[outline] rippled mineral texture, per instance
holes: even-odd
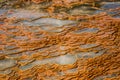
[[[119,0],[0,0],[0,40],[0,80],[120,80],[120,4]],[[20,7],[14,7],[18,5]]]

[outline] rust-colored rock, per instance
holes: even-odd
[[[23,20],[16,23],[17,19],[18,18],[11,18],[7,17],[5,18],[1,18],[2,23],[0,25],[0,69],[0,80],[30,80],[28,79],[37,80],[101,80],[99,79],[106,80],[119,80],[120,78],[120,18],[113,17],[120,14],[108,15],[107,13],[103,13],[92,15],[76,15],[76,16],[65,13],[60,13],[56,14],[52,13],[47,17],[51,18],[50,17],[63,20],[67,19],[68,20],[73,20],[77,22],[75,23],[74,23],[66,25],[54,26],[52,30],[47,29],[54,25],[45,24],[40,26],[31,26],[23,25],[22,21],[27,20],[30,22],[30,20],[28,19],[20,19]],[[80,0],[57,0],[62,6],[64,4],[69,5],[72,1],[73,3]],[[32,0],[40,3],[45,0]],[[110,10],[111,11],[117,11],[120,9],[116,8],[118,9]],[[62,30],[58,31],[53,31],[58,29],[59,28]],[[62,22],[58,21],[58,23],[63,23],[64,21]],[[62,1],[62,3],[60,2],[58,1]],[[17,23],[21,23],[21,24],[17,24]],[[32,24],[32,19],[31,22]],[[5,67],[3,66],[6,65]]]

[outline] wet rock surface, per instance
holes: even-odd
[[[84,33],[86,32],[87,33],[93,33],[91,32],[95,33],[99,31],[99,29],[97,28],[86,28],[82,29],[74,32],[77,34]]]
[[[116,15],[114,14],[119,14],[120,12],[120,10],[114,11],[114,9],[119,9],[120,7],[120,2],[105,2],[101,5],[104,5],[100,8],[103,10],[100,10],[96,11],[96,13],[105,12],[110,15],[114,15],[115,18],[119,18],[120,16],[120,15]],[[110,10],[112,11],[109,11]]]
[[[4,70],[5,69],[10,68],[16,65],[16,61],[14,60],[6,59],[4,60],[0,60],[0,70]]]
[[[51,25],[51,27],[55,27],[53,26],[58,27],[60,27],[66,25],[75,23],[75,21],[64,20],[60,20],[51,18],[41,18],[41,19],[34,21],[31,22],[33,23],[29,22],[23,22],[23,24],[30,26],[46,26]]]
[[[105,14],[97,14],[100,16],[94,16],[94,14],[107,11],[106,10],[106,9],[110,9],[119,8],[119,2],[117,3],[110,2],[108,3],[103,3],[101,7],[101,8],[105,10],[97,10],[89,7],[83,6],[73,8],[69,11],[69,15],[68,19],[57,19],[62,16],[61,15],[51,16],[47,13],[44,13],[31,10],[17,9],[7,10],[0,9],[0,20],[0,75],[0,80],[33,80],[31,79],[40,80],[72,80],[72,78],[76,80],[78,79],[83,80],[98,80],[115,77],[119,75],[120,68],[119,61],[120,63],[119,56],[120,58],[119,51],[120,42],[119,44],[120,36],[119,38],[120,30],[119,23],[120,25],[119,15],[115,16],[115,18],[109,16]],[[82,15],[90,14],[91,16],[82,21],[78,21],[81,20],[81,16],[77,16],[79,15],[83,14]],[[120,11],[118,9],[116,13],[116,11],[112,13],[113,15]],[[115,76],[110,73],[113,73],[116,72]],[[112,12],[107,12],[108,14],[112,14],[111,13]],[[90,76],[94,76],[92,77],[88,77],[88,73]],[[78,77],[78,75],[84,76],[82,77]],[[72,20],[73,18],[78,19],[76,20]],[[5,76],[6,77],[1,77],[1,76]],[[58,18],[54,17],[58,16]],[[64,14],[63,17],[61,18],[64,18]]]
[[[70,14],[73,15],[77,15],[84,14],[82,15],[89,14],[91,15],[95,13],[96,9],[93,8],[89,6],[83,6],[85,5],[76,7],[69,11]]]

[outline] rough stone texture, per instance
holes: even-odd
[[[14,60],[6,59],[4,60],[0,60],[0,70],[4,70],[5,69],[10,68],[16,65],[16,61]]]
[[[4,14],[5,15],[0,17],[0,73],[0,80],[102,80],[119,80],[120,78],[120,23],[120,19],[113,16],[111,16],[106,13],[97,14],[93,15],[72,15],[65,13],[55,13],[47,14],[22,9],[16,10],[12,9],[14,10],[0,10],[0,14]],[[67,0],[65,1],[67,2],[63,1],[67,6],[70,6],[66,3],[70,3],[71,5],[78,0]],[[39,3],[44,2],[44,0],[38,0]],[[111,11],[116,11],[120,10],[118,8]],[[53,7],[57,6],[56,3]],[[63,5],[58,5],[58,6],[62,6]],[[62,0],[58,0],[58,2],[60,1]],[[3,13],[6,12],[5,14]],[[118,13],[117,16],[119,15]]]

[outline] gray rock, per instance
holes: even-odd
[[[31,26],[48,26],[51,25],[49,26],[59,27],[64,25],[76,23],[75,21],[67,20],[60,20],[52,18],[42,18],[31,22],[25,21],[24,20],[23,24]]]
[[[82,48],[89,48],[96,47],[98,45],[96,44],[86,44],[84,45],[79,46]]]
[[[101,9],[104,9],[102,10],[98,10],[94,13],[96,14],[97,13],[103,12],[107,12],[107,14],[112,15],[119,13],[120,13],[120,11],[119,10],[113,11],[105,11],[111,9],[120,8],[120,2],[104,2],[106,3],[102,3]],[[120,15],[115,15],[117,16],[113,16],[116,18],[120,18]]]
[[[58,62],[56,63],[63,65],[74,64],[76,62],[77,58],[76,59],[75,55],[67,54],[65,55],[59,56],[56,61]]]
[[[14,60],[8,59],[4,59],[6,60],[0,60],[0,70],[2,70],[12,67],[16,65],[16,61]]]
[[[72,9],[69,11],[71,15],[77,15],[86,14],[90,14],[90,15],[94,13],[96,10],[92,8],[90,7],[92,6],[85,6],[81,5],[83,6],[76,7]]]
[[[89,33],[87,32],[95,33],[99,31],[99,29],[97,28],[83,28],[85,29],[78,30],[73,33],[79,34],[82,33]]]
[[[47,58],[49,59],[37,60],[24,66],[21,66],[20,69],[22,70],[26,70],[38,65],[41,65],[51,63],[55,63],[55,59],[53,58]]]
[[[106,9],[110,9],[119,8],[120,6],[120,2],[106,2],[102,4],[104,5],[100,8]]]
[[[6,10],[4,10],[0,9],[0,15],[2,15],[8,11]]]
[[[9,69],[8,69],[4,71],[0,71],[0,74],[6,75],[11,73],[12,71]]]
[[[13,13],[10,14],[6,17],[13,18],[11,17],[16,17],[17,19],[20,18],[24,18],[33,19],[38,18],[42,16],[46,16],[48,14],[44,13],[41,13],[29,10],[25,10],[22,9],[18,10],[13,10]]]
[[[92,52],[81,52],[77,54],[76,54],[78,58],[91,58],[102,55],[103,53],[104,55],[105,50],[101,50],[103,51],[99,51],[98,53]]]

